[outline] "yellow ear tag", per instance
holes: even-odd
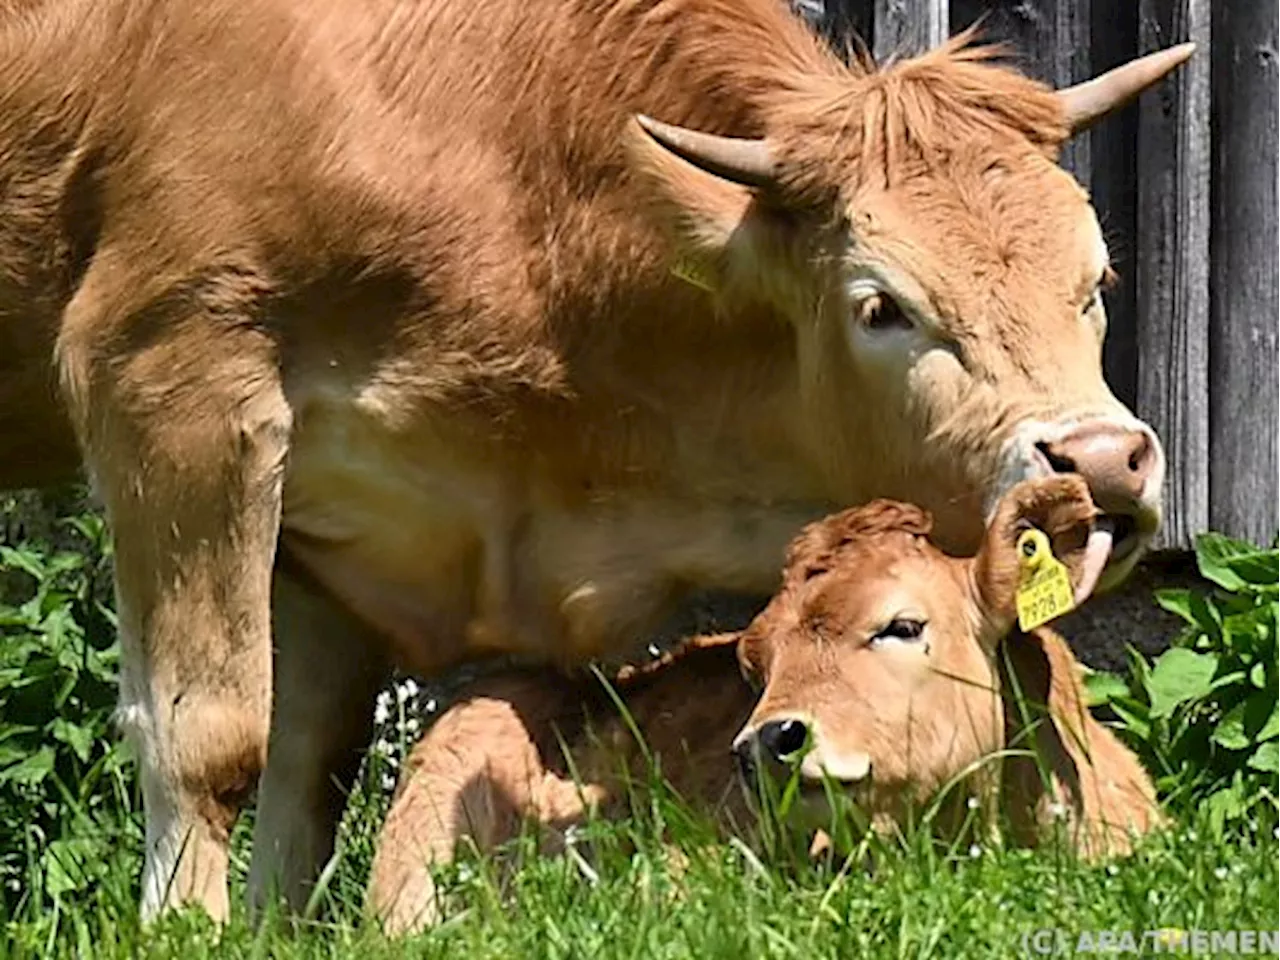
[[[1022,533],[1017,542],[1020,570],[1019,583],[1016,594],[1016,606],[1020,630],[1028,631],[1070,611],[1074,605],[1074,595],[1067,569],[1053,554],[1047,534],[1037,529],[1031,529]]]
[[[684,257],[679,257],[671,267],[670,272],[675,276],[689,284],[710,293],[714,293],[714,289],[699,266],[692,258]]]

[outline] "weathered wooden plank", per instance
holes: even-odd
[[[1104,368],[1107,381],[1115,395],[1130,408],[1135,404],[1137,368],[1135,237],[1138,105],[1132,104],[1099,121],[1090,131],[1091,180],[1089,187],[1118,280],[1105,295],[1109,331],[1104,347]],[[1133,59],[1138,48],[1136,4],[1128,3],[1093,3],[1091,14],[1091,50],[1092,72],[1097,75]]]
[[[854,51],[856,42],[871,43],[873,12],[873,0],[790,0],[791,6],[823,34],[836,50],[847,58]]]
[[[948,0],[875,0],[873,16],[874,41],[873,50],[877,61],[882,62],[894,56],[908,56],[922,52],[940,44],[948,36],[949,6]]]
[[[1258,1],[1213,5],[1213,108],[1216,125],[1213,167],[1210,351],[1210,525],[1215,529],[1270,544],[1277,534],[1277,398],[1280,388],[1277,381],[1278,243],[1277,228],[1277,3]]]
[[[951,26],[953,31],[969,25],[981,18],[983,38],[1006,42],[1018,55],[1018,64],[1029,74],[1055,87],[1067,86],[1090,77],[1090,23],[1093,0],[954,0],[951,4]],[[1064,147],[1061,163],[1083,183],[1090,182],[1090,137],[1082,136],[1073,139]]]
[[[1137,328],[1138,348],[1137,412],[1151,424],[1163,440],[1168,457],[1165,524],[1159,546],[1186,547],[1208,523],[1209,484],[1208,467],[1209,429],[1208,384],[1210,177],[1210,0],[1139,0],[1139,42],[1142,53],[1191,39],[1200,45],[1194,57],[1155,90],[1144,94],[1140,104],[1138,178]]]

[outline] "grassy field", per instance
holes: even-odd
[[[626,822],[594,825],[587,831],[589,854],[538,858],[527,839],[499,860],[466,859],[441,874],[452,908],[440,928],[408,941],[390,942],[360,912],[374,817],[349,821],[339,865],[316,903],[315,918],[293,924],[277,917],[254,929],[240,912],[221,934],[199,913],[174,916],[147,930],[139,929],[135,907],[138,864],[137,828],[131,825],[108,873],[86,899],[60,900],[37,911],[20,909],[6,928],[9,956],[196,957],[634,957],[638,958],[1001,957],[1040,955],[1060,932],[1074,951],[1080,937],[1107,931],[1190,930],[1275,930],[1277,926],[1277,846],[1273,826],[1216,837],[1207,822],[1183,822],[1145,842],[1134,856],[1108,865],[1085,866],[1060,850],[942,849],[922,838],[881,845],[870,870],[861,856],[839,863],[765,866],[743,845],[717,843],[671,799],[662,798]],[[242,877],[245,848],[241,842],[237,866]]]
[[[396,757],[419,726],[397,696],[379,709],[397,716],[367,764],[343,827],[338,855],[303,921],[273,917],[251,926],[242,909],[251,820],[244,817],[234,837],[234,920],[220,931],[198,912],[175,915],[144,931],[136,916],[143,832],[132,760],[110,728],[119,656],[109,598],[110,546],[99,518],[85,513],[61,522],[69,539],[56,543],[0,538],[0,957],[436,957],[732,957],[1014,957],[1079,952],[1109,952],[1101,936],[1160,930],[1277,930],[1277,551],[1207,537],[1199,547],[1205,590],[1173,592],[1158,599],[1189,624],[1173,650],[1149,666],[1136,657],[1128,677],[1101,677],[1100,695],[1123,721],[1123,732],[1155,775],[1173,821],[1168,829],[1146,839],[1131,858],[1086,866],[1054,844],[1034,852],[992,846],[941,848],[924,834],[864,845],[846,860],[816,864],[795,856],[760,857],[742,842],[725,843],[660,788],[623,823],[592,823],[568,857],[538,857],[528,837],[497,860],[466,859],[440,874],[449,905],[443,925],[413,940],[391,943],[362,913],[364,887]]]

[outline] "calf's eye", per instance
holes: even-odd
[[[923,621],[907,618],[896,618],[891,621],[873,637],[873,642],[884,642],[888,641],[911,642],[917,641],[922,637],[925,625]]]

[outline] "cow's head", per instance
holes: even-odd
[[[763,140],[713,136],[642,118],[634,142],[660,211],[674,228],[684,265],[725,301],[765,298],[794,325],[801,407],[794,420],[835,500],[855,503],[886,495],[922,504],[934,512],[939,540],[953,550],[972,550],[1000,495],[1020,479],[1070,472],[1081,474],[1117,536],[1103,586],[1125,576],[1159,525],[1165,457],[1155,433],[1114,397],[1103,379],[1101,359],[1106,320],[1101,293],[1111,278],[1107,247],[1085,191],[1055,162],[1063,141],[1174,69],[1192,53],[1190,44],[1139,59],[1079,87],[1057,92],[990,62],[990,52],[958,38],[937,51],[878,70],[868,66],[779,78],[780,91],[762,96]]]
[[[1019,572],[1018,539],[1031,526],[1047,533],[1054,553],[1066,566],[1079,601],[1089,594],[1110,549],[1083,479],[1069,475],[1020,482],[1000,502],[977,557],[963,560],[944,555],[929,539],[930,517],[917,507],[881,500],[810,525],[791,545],[782,589],[742,636],[738,652],[745,673],[764,685],[761,698],[733,745],[740,762],[782,775],[797,765],[802,787],[800,808],[811,826],[823,826],[830,784],[842,787],[871,820],[897,822],[967,770],[982,772],[984,759],[1005,746],[1004,715],[997,656],[1000,643],[1012,632]]]

